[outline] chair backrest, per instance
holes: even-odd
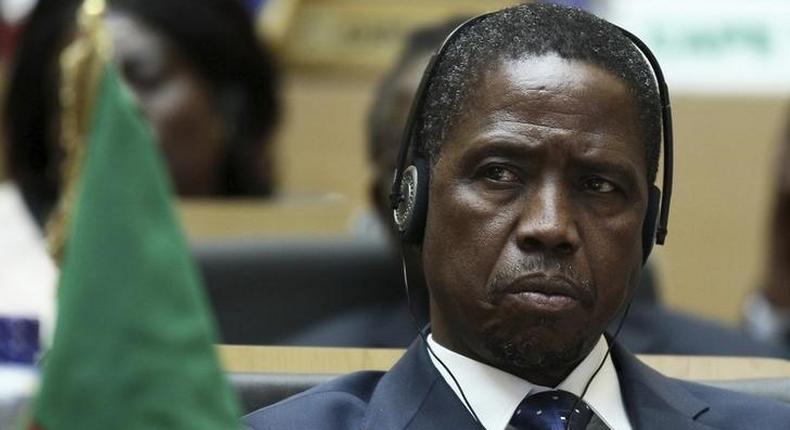
[[[268,345],[287,344],[290,337],[339,314],[368,306],[387,303],[403,303],[404,299],[400,269],[397,258],[387,246],[381,242],[342,240],[284,240],[280,241],[242,241],[196,244],[193,250],[203,275],[218,323],[222,342],[228,344]]]

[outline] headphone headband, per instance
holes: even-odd
[[[669,212],[672,192],[673,172],[673,128],[669,92],[660,64],[648,46],[637,36],[621,27],[615,25],[640,51],[644,55],[651,67],[655,76],[659,94],[661,106],[664,167],[663,171],[661,204],[656,233],[656,243],[660,245],[664,244],[668,231]]]

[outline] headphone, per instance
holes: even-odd
[[[412,103],[402,138],[394,180],[389,198],[395,224],[404,244],[420,244],[423,237],[428,205],[429,161],[412,149],[419,147],[414,142],[419,134],[417,130],[418,120],[422,113],[428,86],[437,72],[437,65],[450,44],[455,40],[462,30],[475,24],[494,13],[490,12],[472,18],[461,24],[451,32],[430,59],[423,75]],[[642,230],[643,260],[644,265],[655,244],[663,245],[666,237],[672,188],[673,160],[673,143],[671,110],[668,89],[659,63],[648,47],[638,37],[624,29],[617,27],[638,49],[650,64],[656,79],[661,105],[662,135],[664,155],[662,188],[663,192],[652,183],[649,187],[648,204]],[[411,164],[407,166],[408,157],[412,159]]]

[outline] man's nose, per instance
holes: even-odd
[[[580,240],[570,193],[557,184],[549,183],[532,190],[523,200],[523,204],[516,232],[517,239],[520,247],[528,252],[547,252],[568,255],[572,254],[578,249]]]

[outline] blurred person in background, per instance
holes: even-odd
[[[764,275],[764,287],[759,291],[754,293],[747,301],[744,312],[744,323],[746,329],[757,338],[790,349],[790,116],[789,114],[780,148],[778,171],[773,199],[773,210],[769,233],[768,266]]]
[[[443,23],[418,29],[406,39],[402,53],[380,82],[368,112],[367,125],[367,155],[372,167],[373,178],[368,188],[373,211],[367,211],[354,222],[355,236],[362,241],[370,241],[392,250],[392,257],[389,261],[393,266],[400,264],[399,250],[394,248],[396,237],[391,225],[391,213],[388,200],[401,137],[414,94],[432,52],[450,31],[466,19],[458,18]],[[289,337],[285,343],[293,345],[373,347],[407,347],[413,339],[418,326],[410,315],[409,306],[403,294],[391,294],[394,283],[374,285],[380,296],[391,298],[376,303],[343,311]],[[419,264],[419,258],[409,264]]]
[[[389,243],[394,247],[400,239],[392,224],[392,214],[389,199],[403,129],[406,123],[413,96],[417,90],[424,70],[431,56],[453,29],[466,20],[458,18],[436,25],[418,29],[407,39],[404,50],[394,66],[381,81],[368,116],[368,157],[374,174],[370,187],[370,196],[378,217],[379,230],[385,231]],[[636,289],[630,312],[618,337],[634,353],[657,354],[722,355],[745,356],[790,356],[790,351],[749,338],[746,334],[711,321],[668,309],[662,303],[652,268],[649,263],[643,272],[640,287]],[[790,179],[787,179],[787,192],[790,197]],[[786,244],[790,248],[790,236],[788,240]],[[610,327],[612,333],[617,327]]]
[[[373,173],[369,189],[369,195],[376,213],[375,223],[380,227],[376,229],[385,232],[388,240],[397,237],[391,221],[392,215],[389,199],[403,131],[411,106],[413,96],[417,90],[425,68],[432,54],[452,30],[465,21],[468,17],[456,17],[445,22],[420,28],[406,38],[403,50],[393,66],[380,81],[368,113],[367,122],[367,141],[368,157]]]
[[[117,65],[150,122],[161,145],[177,193],[183,196],[215,197],[220,196],[267,196],[273,192],[274,182],[271,140],[280,115],[278,75],[272,56],[262,46],[255,33],[251,17],[239,0],[110,0],[107,24]],[[4,115],[6,154],[9,175],[17,184],[36,219],[42,224],[55,205],[60,195],[62,151],[59,145],[59,58],[75,26],[75,11],[81,0],[40,0],[27,23],[19,44],[9,80]]]

